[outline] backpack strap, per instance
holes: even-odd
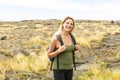
[[[74,48],[73,55],[73,61],[74,69],[76,70],[75,57],[75,52],[74,54],[75,49]],[[70,35],[72,39],[74,45],[76,45],[76,41],[74,36],[70,33]]]
[[[76,41],[74,36],[70,33],[70,35],[72,39],[74,45],[76,45]]]
[[[56,35],[57,38],[60,43],[61,46],[64,45],[64,44],[60,35]]]
[[[64,44],[60,35],[56,35],[57,38],[60,43],[61,46],[64,45]],[[57,55],[57,68],[59,71],[59,55]]]

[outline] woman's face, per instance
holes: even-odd
[[[71,32],[73,28],[73,21],[71,19],[67,19],[63,24],[63,30],[68,31],[66,32]]]

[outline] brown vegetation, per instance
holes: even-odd
[[[32,80],[35,75],[37,80],[45,80],[49,79],[49,73],[45,78],[46,71],[49,71],[49,61],[46,54],[47,48],[49,44],[51,36],[53,35],[55,31],[59,28],[60,20],[58,20],[52,19],[54,20],[28,20],[17,22],[0,22],[0,71],[0,78],[3,79],[7,78],[11,80],[14,78],[15,79],[19,80],[20,77],[22,79],[20,80],[31,78]],[[76,38],[77,42],[77,43],[81,45],[81,52],[76,52],[76,61],[81,65],[78,65],[78,69],[76,70],[86,70],[89,68],[87,67],[82,68],[83,65],[87,66],[92,64],[95,62],[96,56],[102,62],[106,62],[109,68],[110,66],[112,70],[113,69],[119,69],[120,53],[120,42],[119,44],[120,38],[120,22],[118,21],[114,22],[114,24],[112,24],[108,21],[100,21],[82,20],[76,20],[76,24],[75,28],[73,32]],[[15,75],[16,75],[16,77],[12,77],[11,73]],[[39,76],[37,75],[43,75],[41,76],[37,77]]]

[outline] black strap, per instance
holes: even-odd
[[[76,70],[75,58],[75,54],[73,50],[73,61],[74,69]],[[76,45],[76,41],[74,36],[70,33],[70,35],[72,39],[74,45]],[[75,49],[74,48],[74,50],[75,50]]]
[[[60,35],[56,35],[56,36],[59,41],[61,46],[64,45],[64,44]]]
[[[56,35],[57,38],[60,43],[61,46],[64,45],[64,44],[60,35]],[[57,68],[59,71],[59,55],[57,55]]]
[[[70,33],[70,35],[72,39],[74,45],[76,45],[76,41],[74,36]]]

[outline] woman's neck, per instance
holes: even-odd
[[[63,36],[69,36],[69,32],[66,32],[64,31],[60,34]]]

